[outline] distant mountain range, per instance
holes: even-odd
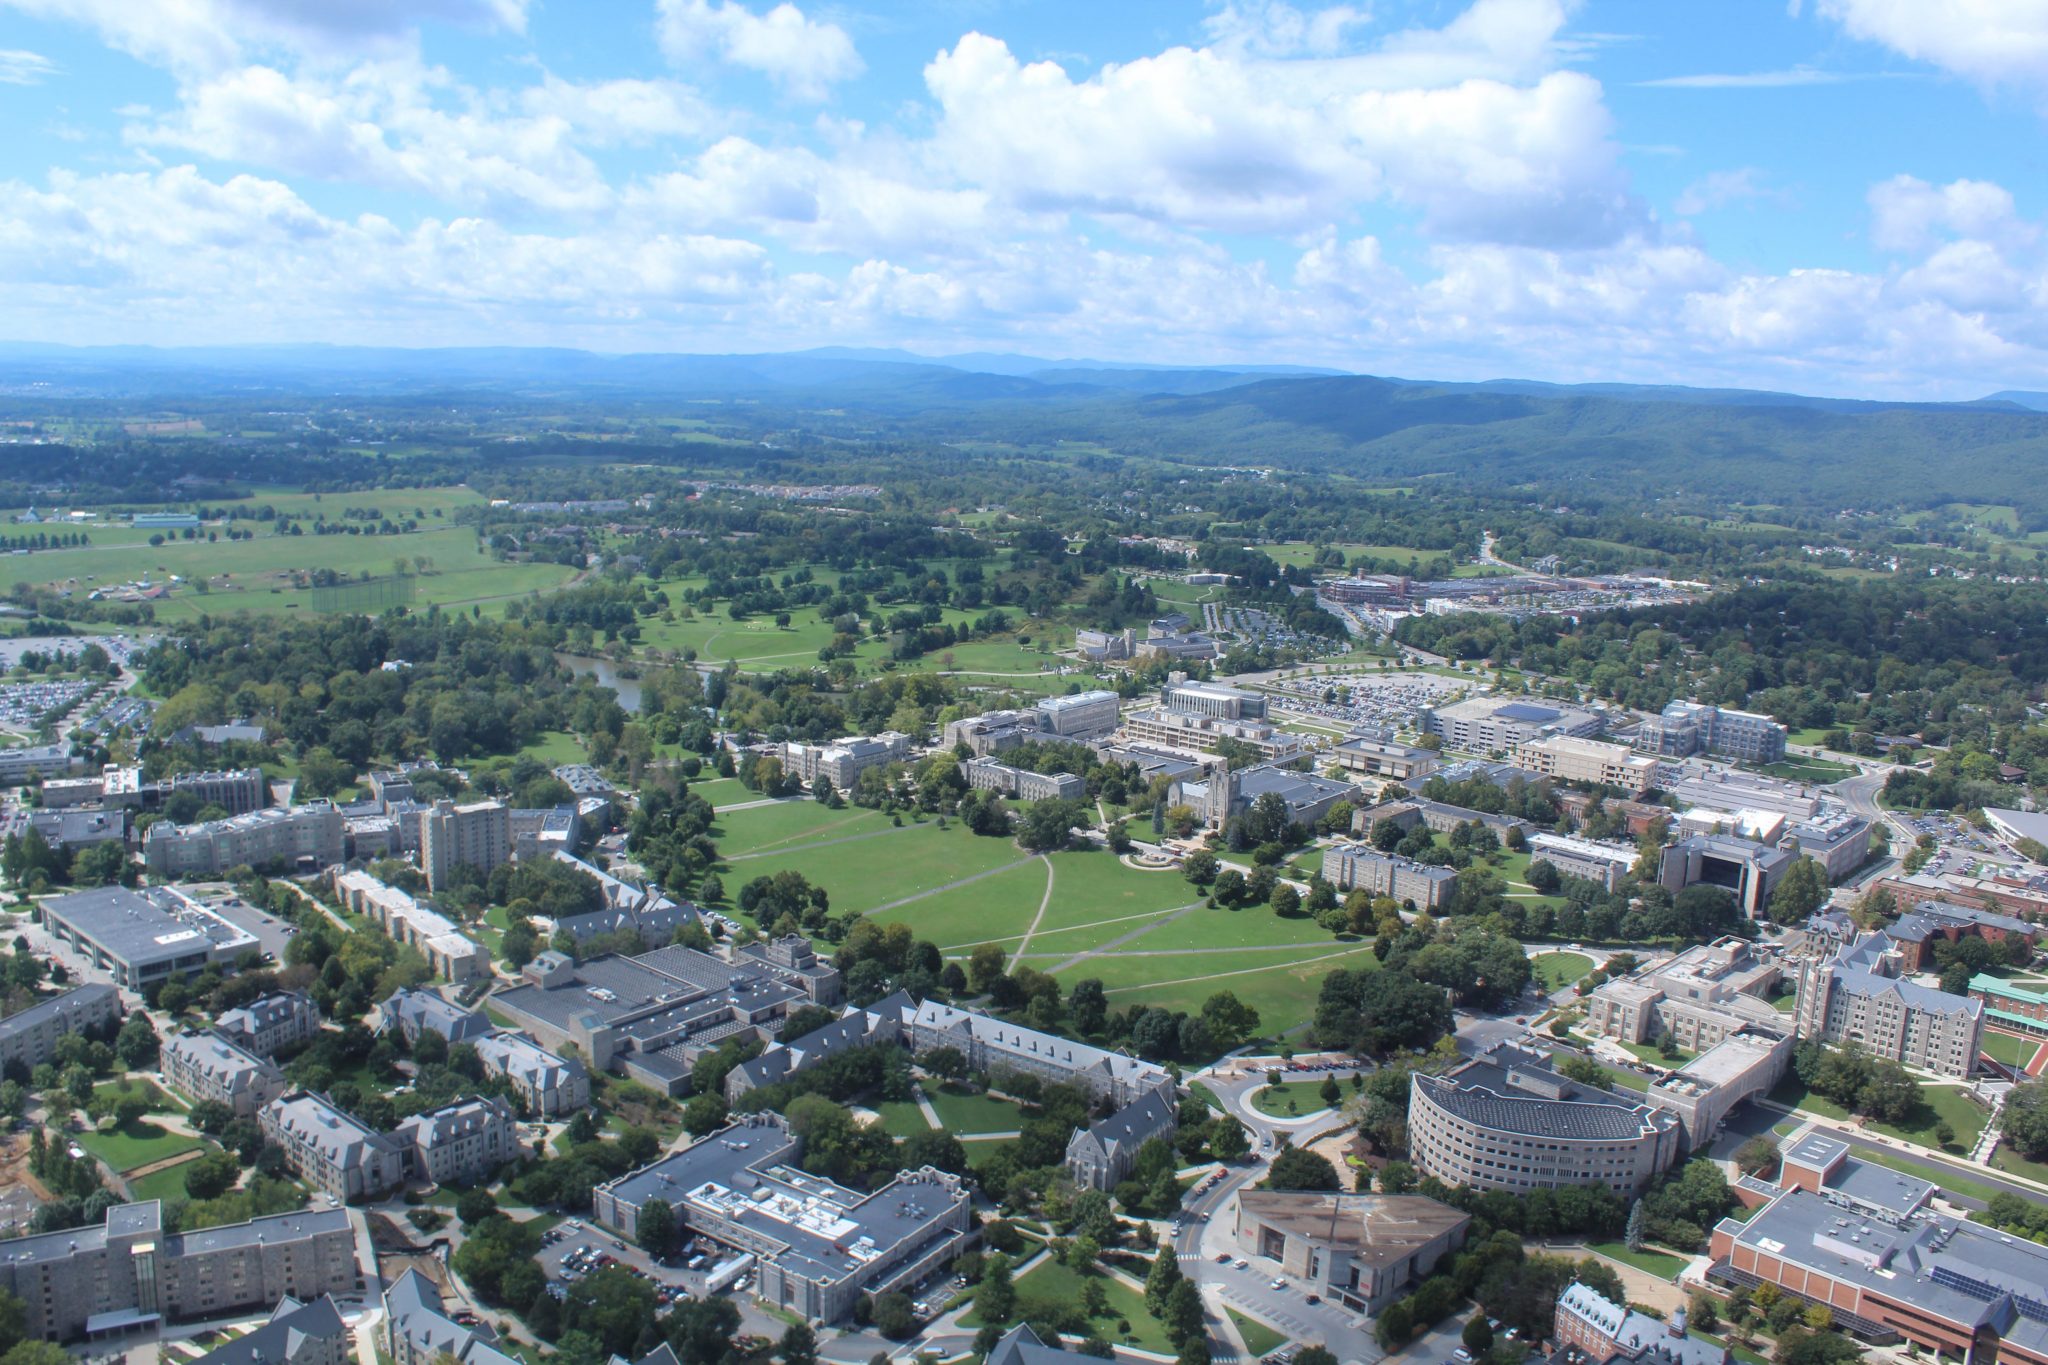
[[[844,348],[757,355],[603,354],[567,349],[503,347],[423,349],[324,346],[156,348],[0,344],[0,399],[148,400],[155,407],[302,397],[600,405],[622,413],[666,411],[676,401],[737,400],[757,405],[764,420],[819,427],[844,419],[866,430],[882,423],[904,439],[1098,442],[1116,451],[1206,462],[1324,468],[1398,479],[1445,477],[1516,487],[1835,508],[1921,507],[1956,501],[2013,504],[2033,527],[2048,523],[2048,394],[2007,390],[1970,403],[1888,403],[1744,390],[1617,384],[1558,385],[1519,380],[1450,384],[1283,366],[1180,367],[987,353],[930,358],[903,351]]]

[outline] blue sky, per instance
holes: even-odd
[[[0,0],[0,274],[8,294],[0,336],[74,343],[551,344],[610,350],[779,350],[837,343],[1188,362],[1298,362],[1413,376],[1734,384],[1870,396],[1965,398],[2007,386],[2048,390],[2048,257],[2042,239],[2048,0],[1357,0],[1344,4],[908,0],[887,4],[677,0]]]

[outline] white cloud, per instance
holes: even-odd
[[[1739,203],[1768,199],[1784,202],[1789,197],[1767,185],[1765,173],[1754,167],[1745,167],[1737,169],[1711,172],[1685,187],[1673,204],[1674,212],[1683,217],[1691,217]]]
[[[1887,252],[1914,253],[1924,251],[1942,237],[1977,239],[2004,246],[2025,246],[2038,237],[2038,229],[2018,216],[2011,193],[1995,183],[1962,179],[1939,188],[1909,175],[1899,175],[1872,187],[1866,198],[1872,213],[1872,241]]]
[[[1837,22],[1852,36],[1892,48],[1903,55],[1984,84],[2018,84],[2048,87],[2048,0],[1818,0],[1817,14]]]
[[[657,32],[663,50],[674,64],[685,67],[709,57],[768,76],[790,98],[811,101],[825,100],[833,86],[860,74],[865,68],[848,33],[836,24],[810,19],[792,3],[783,2],[760,16],[735,0],[660,0]]]
[[[0,84],[26,85],[37,84],[57,71],[57,67],[51,60],[36,52],[19,49],[0,49]]]
[[[96,29],[108,44],[141,59],[183,71],[211,71],[242,61],[250,51],[290,50],[320,60],[401,49],[411,43],[422,23],[439,23],[523,31],[529,0],[0,0],[1,5],[41,18],[81,23]]]
[[[971,32],[926,66],[926,86],[940,107],[931,153],[944,172],[1034,211],[1056,210],[1160,222],[1185,230],[1302,232],[1388,196],[1422,210],[1431,233],[1566,246],[1610,241],[1646,225],[1646,214],[1627,192],[1598,82],[1574,71],[1533,72],[1549,54],[1563,11],[1546,0],[1480,0],[1442,30],[1401,32],[1362,56],[1280,62],[1249,56],[1241,47],[1175,48],[1076,80],[1053,62],[1023,63],[997,38]]]
[[[1865,77],[1849,73],[1831,72],[1803,65],[1785,69],[1743,73],[1698,73],[1636,81],[1639,86],[1652,88],[1707,89],[1742,89],[1777,88],[1833,84]]]
[[[1343,4],[1305,12],[1282,0],[1226,0],[1219,11],[1204,20],[1203,28],[1215,45],[1230,50],[1263,56],[1334,55],[1347,45],[1349,30],[1371,23],[1372,13],[1367,7]]]

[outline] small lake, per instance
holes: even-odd
[[[556,652],[555,659],[578,675],[592,678],[601,685],[613,689],[617,694],[620,706],[630,713],[638,713],[642,703],[642,689],[639,680],[620,676],[616,665],[609,660]]]

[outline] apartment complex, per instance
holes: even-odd
[[[435,974],[453,982],[463,982],[490,974],[491,957],[484,947],[467,936],[454,923],[407,892],[383,882],[364,870],[337,871],[333,879],[334,892],[350,911],[367,917],[394,941],[413,947],[422,954]]]
[[[445,799],[434,802],[421,816],[420,864],[431,892],[447,889],[455,867],[468,866],[484,876],[513,857],[509,810],[502,801],[484,801],[459,805]]]
[[[353,1294],[359,1285],[354,1232],[343,1209],[289,1213],[194,1232],[166,1233],[156,1200],[109,1208],[102,1224],[0,1242],[0,1286],[22,1300],[25,1337],[61,1343],[155,1324],[267,1310],[287,1298],[305,1301],[327,1294]]]
[[[391,1138],[409,1153],[410,1173],[437,1183],[468,1185],[484,1180],[501,1167],[522,1157],[515,1114],[502,1098],[465,1098],[401,1120]]]
[[[1450,1185],[1522,1193],[1532,1189],[1604,1184],[1626,1197],[1638,1195],[1683,1152],[1685,1140],[1678,1118],[1629,1091],[1607,1092],[1562,1077],[1539,1055],[1503,1045],[1440,1076],[1415,1075],[1408,1113],[1410,1154],[1417,1169]]]
[[[529,1112],[544,1117],[568,1115],[586,1107],[591,1099],[589,1074],[580,1058],[563,1057],[545,1049],[518,1033],[499,1033],[475,1039],[473,1043],[486,1076],[505,1078],[513,1085]]]
[[[1451,867],[1426,865],[1394,854],[1383,853],[1366,844],[1337,842],[1325,849],[1321,876],[1339,890],[1363,890],[1377,897],[1389,897],[1433,913],[1447,909],[1455,898],[1456,872]]]
[[[107,973],[123,988],[139,992],[159,982],[196,975],[212,964],[234,962],[242,953],[261,950],[257,937],[173,888],[158,887],[140,891],[110,886],[45,900],[40,908],[49,934]]]
[[[1566,735],[1553,734],[1518,744],[1512,753],[1515,764],[1546,778],[1618,789],[1634,797],[1642,795],[1655,783],[1658,765],[1655,760],[1634,753],[1625,746]]]
[[[172,1088],[193,1102],[213,1101],[226,1105],[237,1118],[253,1118],[262,1107],[281,1096],[288,1086],[281,1070],[268,1060],[247,1051],[216,1032],[187,1030],[162,1043],[160,1065],[165,1080]]]
[[[449,1043],[475,1042],[493,1033],[493,1026],[484,1014],[459,1008],[431,990],[402,988],[382,1002],[380,1032],[397,1027],[409,1048],[416,1045],[424,1032],[438,1033]]]
[[[1643,753],[1676,760],[1704,752],[1736,761],[1764,765],[1783,760],[1788,730],[1767,716],[1683,700],[1674,700],[1665,707],[1660,716],[1644,722],[1635,736],[1635,747]]]
[[[942,1046],[959,1050],[970,1071],[1016,1071],[1056,1083],[1073,1083],[1121,1108],[1156,1087],[1172,1087],[1172,1075],[1155,1063],[1021,1027],[981,1014],[927,999],[906,1015],[904,1022],[907,1043],[918,1056]]]
[[[311,1040],[320,1032],[322,1017],[317,1004],[305,992],[285,991],[262,996],[246,1005],[223,1013],[216,1022],[215,1030],[257,1056],[268,1057]]]
[[[762,1113],[748,1116],[647,1167],[597,1187],[593,1194],[594,1217],[628,1237],[636,1237],[638,1213],[650,1200],[665,1200],[695,1234],[756,1258],[760,1297],[815,1324],[848,1318],[859,1298],[913,1287],[946,1270],[974,1238],[970,1190],[962,1178],[928,1167],[903,1173],[872,1194],[859,1193],[797,1168],[803,1145],[780,1115]]]
[[[860,773],[869,769],[907,760],[909,756],[909,737],[892,731],[869,737],[848,737],[820,745],[790,741],[780,746],[780,757],[787,774],[814,788],[819,781],[825,781],[841,792],[851,791]]]
[[[1860,934],[1839,919],[1817,916],[1810,931],[1810,946],[1799,962],[1796,1022],[1799,1036],[1839,1044],[1853,1043],[1876,1056],[1935,1073],[1966,1078],[1974,1071],[1985,1021],[1983,1000],[1948,993],[1901,978],[1902,960],[1883,933]]]
[[[1376,1313],[1418,1285],[1437,1265],[1464,1245],[1472,1217],[1436,1200],[1416,1195],[1344,1194],[1319,1192],[1246,1190],[1238,1196],[1234,1233],[1239,1251],[1278,1262],[1283,1273],[1309,1291],[1360,1313]]]
[[[69,1033],[106,1034],[118,1025],[123,1013],[118,993],[111,985],[89,984],[41,1000],[0,1020],[0,1068],[18,1063],[31,1069],[53,1059],[57,1039]]]
[[[1423,708],[1418,717],[1423,732],[1441,737],[1444,747],[1470,753],[1507,752],[1526,742],[1552,735],[1588,738],[1600,733],[1606,721],[1599,713],[1519,697],[1497,696],[1471,698],[1439,707]]]
[[[383,1197],[403,1183],[407,1168],[406,1149],[335,1106],[325,1095],[297,1090],[273,1100],[260,1110],[258,1122],[267,1142],[281,1149],[291,1170],[315,1188],[342,1201]]]
[[[323,800],[290,807],[262,807],[229,818],[181,826],[160,820],[143,834],[143,856],[150,873],[167,878],[215,876],[238,866],[261,867],[283,866],[307,870],[338,864],[345,856],[345,833],[342,814],[331,802]]]
[[[1076,1185],[1108,1193],[1129,1176],[1140,1148],[1153,1139],[1171,1140],[1178,1127],[1178,1100],[1171,1086],[1153,1088],[1112,1114],[1071,1135],[1065,1156],[1065,1168]]]
[[[61,777],[72,772],[77,765],[66,742],[43,746],[28,746],[0,750],[0,785],[18,785],[30,782],[37,778]]]
[[[2018,1365],[2048,1365],[2048,1248],[1977,1222],[1937,1213],[1929,1207],[1933,1184],[1855,1159],[1844,1142],[1814,1133],[1784,1154],[1778,1191],[1745,1221],[1725,1219],[1711,1232],[1709,1280],[1727,1288],[1773,1285],[1800,1304],[1826,1306],[1836,1328],[1877,1346],[1905,1342],[1920,1350],[1965,1360],[1996,1359]]]

